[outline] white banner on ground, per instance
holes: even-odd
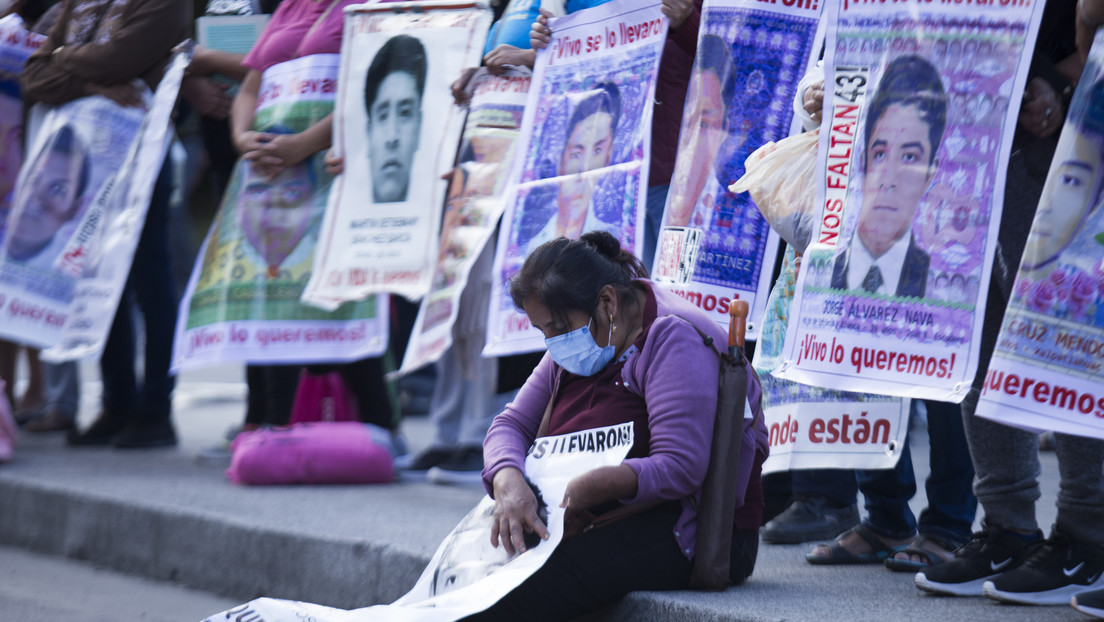
[[[600,6],[550,20],[553,35],[549,46],[538,52],[528,101],[511,178],[520,182],[511,188],[496,251],[486,355],[506,355],[543,349],[543,339],[524,314],[514,307],[506,286],[533,248],[561,236],[575,239],[588,230],[607,230],[638,257],[641,252],[651,139],[651,127],[655,82],[668,24],[659,3],[647,4],[625,0],[614,0]]]
[[[727,187],[744,174],[744,162],[750,154],[764,144],[801,131],[800,120],[794,119],[792,102],[799,81],[817,59],[824,33],[818,31],[823,2],[799,2],[766,4],[758,0],[716,0],[703,4],[697,53],[690,79],[679,139],[679,148],[651,273],[655,281],[707,311],[725,328],[729,324],[728,305],[735,297],[748,302],[747,339],[757,339],[776,261],[779,239],[747,193],[734,194]]]
[[[873,3],[847,1],[829,4],[824,119],[820,136],[819,226],[804,257],[785,343],[785,360],[777,375],[797,382],[846,390],[959,402],[965,397],[976,370],[981,324],[1003,200],[1004,178],[1017,116],[1043,3]]]
[[[1104,235],[1104,212],[1101,208],[1101,189],[1104,184],[1104,31],[1098,32],[1088,62],[1073,97],[1042,194],[987,375],[976,413],[1001,422],[1037,430],[1053,430],[1069,434],[1104,438]]]
[[[173,368],[177,370],[230,361],[254,361],[270,363],[349,361],[382,354],[387,344],[387,298],[381,297],[343,305],[329,313],[300,303],[301,294],[309,278],[332,177],[325,172],[321,154],[315,154],[271,179],[255,172],[250,162],[239,160],[225,192],[222,203],[198,257],[181,305],[174,343]],[[339,58],[335,53],[305,56],[272,66],[263,72],[253,126],[256,130],[276,134],[300,133],[333,112]]]
[[[206,622],[231,619],[295,622],[310,619],[320,622],[448,622],[482,611],[495,603],[542,567],[563,538],[564,510],[560,505],[569,482],[577,476],[597,468],[621,464],[633,444],[633,425],[628,423],[537,439],[525,460],[525,473],[539,493],[540,513],[549,529],[549,540],[534,539],[526,552],[511,557],[500,547],[492,547],[489,540],[495,502],[487,496],[469,513],[441,544],[411,591],[393,603],[355,610],[341,610],[305,603],[262,598],[210,617]]]
[[[431,288],[420,307],[400,371],[413,371],[440,358],[453,342],[453,332],[461,306],[461,294],[483,302],[478,316],[459,321],[486,325],[486,274],[472,274],[473,267],[494,231],[505,206],[503,194],[514,156],[514,148],[520,129],[531,78],[529,70],[511,70],[500,76],[491,76],[484,67],[478,71],[469,84],[472,96],[457,164],[450,176],[448,194],[438,247],[439,252]]]
[[[800,264],[792,248],[787,248],[781,272],[770,294],[753,363],[762,383],[762,404],[769,434],[770,454],[763,466],[763,474],[796,469],[832,468],[875,469],[893,468],[901,455],[908,432],[910,400],[899,397],[845,392],[799,384],[770,374],[783,363],[781,354]]]
[[[302,301],[326,309],[376,293],[392,292],[414,300],[423,297],[429,290],[437,258],[437,235],[445,189],[441,176],[451,169],[463,124],[463,110],[452,102],[450,86],[465,67],[478,66],[492,14],[473,2],[406,2],[347,7],[341,57],[342,63],[334,123],[334,152],[344,155],[344,173],[335,179],[321,230],[319,250]]]
[[[181,78],[191,54],[190,46],[181,46],[152,99],[144,83],[146,105],[126,109],[101,96],[86,97],[58,106],[36,105],[31,114],[36,129],[29,143],[28,157],[17,178],[0,254],[0,338],[45,348],[64,345],[45,354],[54,361],[96,354],[106,338],[106,328],[88,320],[87,312],[105,314],[107,328],[115,314],[115,305],[127,277],[161,159],[151,176],[146,168],[124,168],[125,161],[133,162],[140,147],[146,155],[168,145],[169,134],[168,118],[174,105]]]

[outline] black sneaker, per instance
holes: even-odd
[[[114,436],[118,434],[127,425],[128,417],[104,411],[97,418],[85,431],[70,430],[66,440],[69,446],[103,446],[110,445]]]
[[[119,449],[133,449],[171,447],[177,445],[177,436],[170,420],[166,418],[156,418],[152,419],[143,419],[129,425],[112,438],[112,445]]]
[[[430,469],[446,461],[456,450],[451,447],[442,447],[438,446],[429,448],[416,455],[409,454],[395,458],[395,465],[397,469],[405,473],[410,474],[424,473]]]
[[[447,460],[427,471],[427,479],[433,483],[442,484],[482,485],[483,457],[483,447],[474,446],[457,449]]]
[[[954,558],[944,563],[929,567],[916,574],[914,581],[919,590],[940,594],[963,596],[980,596],[985,582],[1002,573],[1017,567],[1036,549],[1045,542],[1041,531],[1037,531],[1035,542],[1027,542],[1015,533],[983,523],[983,530],[973,534],[968,542],[955,551]]]
[[[859,524],[859,514],[856,504],[842,507],[833,507],[823,498],[797,498],[785,510],[766,524],[760,531],[763,541],[774,544],[797,544],[806,542],[832,540],[842,533]]]
[[[1097,618],[1104,619],[1104,588],[1079,592],[1072,597],[1070,603],[1073,608],[1083,613]]]
[[[1104,585],[1104,548],[1074,539],[1062,532],[1055,525],[1050,537],[1042,546],[1035,548],[1019,567],[1003,573],[984,583],[982,595],[995,600],[1011,603],[1035,605],[1064,605],[1071,602],[1071,597],[1091,587]]]

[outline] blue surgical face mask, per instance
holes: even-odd
[[[545,339],[546,346],[554,361],[564,369],[574,374],[582,376],[592,376],[602,369],[613,359],[616,349],[612,344],[602,347],[598,346],[590,331],[590,321],[587,325],[559,336]],[[612,337],[612,324],[607,340],[608,345]]]

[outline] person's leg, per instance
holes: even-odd
[[[1104,440],[1055,434],[1055,449],[1059,459],[1060,483],[1057,505],[1058,515],[1050,536],[1042,545],[1034,548],[1022,565],[994,577],[983,585],[983,595],[996,600],[1021,604],[1048,605],[1065,605],[1076,594],[1087,589],[1104,585],[1104,477],[1101,473],[1101,466],[1104,461]]]
[[[166,157],[154,186],[152,197],[135,253],[130,276],[145,329],[144,367],[143,380],[138,396],[137,411],[133,426],[113,441],[115,447],[128,448],[176,445],[176,436],[171,421],[171,399],[176,380],[170,372],[172,349],[177,313],[177,296],[171,256],[169,234],[169,211],[172,191],[173,169],[171,158]]]
[[[859,524],[859,518],[856,501],[858,487],[855,471],[847,469],[805,469],[792,471],[791,482],[794,499],[786,509],[766,524],[761,531],[764,542],[779,544],[793,544],[811,541],[831,539]]]
[[[918,528],[919,533],[934,535],[956,545],[960,545],[969,539],[976,513],[977,501],[972,489],[974,472],[966,439],[960,405],[947,402],[925,400],[929,438],[930,472],[925,484],[928,505],[920,514]]]
[[[612,603],[629,592],[641,590],[674,590],[687,588],[692,564],[681,552],[673,535],[673,527],[680,513],[679,504],[670,503],[562,542],[540,569],[489,609],[463,619],[467,621],[560,621],[569,620]]]
[[[28,373],[28,381],[18,406],[18,410],[40,411],[45,404],[44,383],[42,365],[39,357],[40,349],[31,347],[22,347],[25,353]]]
[[[61,363],[43,363],[45,404],[40,415],[28,422],[24,429],[29,432],[43,432],[64,431],[74,428],[78,412],[80,395],[79,376],[79,364],[73,360]]]
[[[16,361],[19,346],[12,342],[0,339],[0,378],[6,382],[4,392],[9,404],[14,408],[16,403],[14,392]]]
[[[427,471],[427,478],[432,482],[442,484],[457,484],[482,485],[481,474],[484,466],[483,457],[483,442],[493,419],[516,392],[501,394],[495,393],[498,382],[498,359],[476,356],[457,370],[461,377],[463,400],[458,411],[455,444],[449,457]]]
[[[894,469],[856,470],[859,489],[864,497],[867,516],[862,522],[866,527],[886,540],[904,540],[915,536],[917,526],[916,519],[909,506],[909,501],[916,493],[916,484],[909,443],[907,437],[902,451]]]
[[[657,252],[658,236],[662,223],[662,219],[669,189],[669,185],[661,185],[648,188],[646,196],[646,215],[644,233],[644,251],[641,259],[650,273],[652,268],[655,254]]]
[[[67,439],[69,445],[106,445],[134,419],[138,401],[134,354],[135,343],[134,326],[130,301],[134,286],[133,271],[128,278],[117,307],[100,359],[102,391],[101,400],[101,414],[84,432],[71,431]]]
[[[392,383],[384,377],[391,369],[385,357],[375,357],[344,364],[339,366],[347,387],[355,397],[360,414],[361,421],[379,426],[387,430],[395,430],[398,426],[398,414],[397,401]]]

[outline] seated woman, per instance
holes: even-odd
[[[537,499],[524,478],[525,454],[538,434],[549,399],[554,399],[545,435],[556,435],[633,421],[636,442],[622,465],[595,469],[569,482],[565,499],[565,539],[542,568],[490,609],[467,619],[476,620],[518,619],[565,620],[601,607],[634,590],[687,589],[694,558],[697,514],[694,502],[706,474],[717,398],[718,355],[705,345],[695,325],[719,344],[727,343],[725,331],[696,306],[648,281],[646,269],[607,232],[591,231],[573,242],[561,237],[534,249],[509,285],[513,301],[545,335],[548,352],[518,394],[518,398],[496,417],[484,444],[483,484],[496,503],[490,542],[512,553],[524,551],[526,532],[547,537],[547,528],[538,516]],[[749,426],[744,441],[746,487],[734,521],[730,579],[735,585],[745,580],[754,569],[763,501],[759,475],[768,447],[762,426]],[[608,525],[582,531],[594,516],[624,504],[651,504],[645,510]]]

